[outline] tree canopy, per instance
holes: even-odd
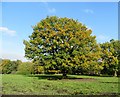
[[[100,58],[101,51],[100,47],[96,42],[96,36],[93,36],[92,34],[92,30],[87,28],[86,26],[76,20],[69,18],[60,18],[55,16],[49,17],[48,15],[48,17],[42,20],[34,26],[33,27],[33,31],[32,35],[29,36],[29,40],[24,40],[25,48],[25,57],[38,63],[38,65],[44,66],[45,69],[54,70],[60,70],[63,74],[65,77],[67,73],[74,67],[75,69],[79,67],[81,68],[81,67],[86,71],[93,71],[94,73],[98,73],[99,70],[103,69],[102,66],[103,65],[102,63],[98,61],[101,57]]]

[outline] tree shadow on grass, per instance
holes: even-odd
[[[74,76],[68,76],[65,78],[61,75],[57,75],[51,74],[47,75],[49,74],[42,75],[40,74],[38,75],[29,75],[29,77],[38,77],[38,79],[42,79],[53,80],[59,80],[66,79],[70,80],[79,79],[84,79],[82,78],[78,78]]]
[[[116,84],[120,84],[120,82],[100,82],[103,83],[109,83]]]

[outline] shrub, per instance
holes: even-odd
[[[22,75],[32,74],[34,71],[33,67],[33,63],[29,62],[23,62],[22,64],[18,66],[18,69],[17,74],[24,74]]]

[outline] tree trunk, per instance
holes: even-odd
[[[63,74],[63,78],[67,78],[67,75],[65,71]]]
[[[115,78],[117,75],[117,71],[115,71],[114,74]]]

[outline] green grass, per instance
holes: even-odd
[[[2,94],[15,94],[20,95],[18,94],[27,95],[77,95],[81,94],[88,95],[110,94],[114,93],[118,93],[118,78],[116,77],[103,77],[91,76],[87,76],[69,75],[68,78],[70,79],[62,79],[61,81],[61,75],[35,75],[31,76],[19,75],[15,75],[9,74],[11,75],[2,75],[2,88],[3,86]]]

